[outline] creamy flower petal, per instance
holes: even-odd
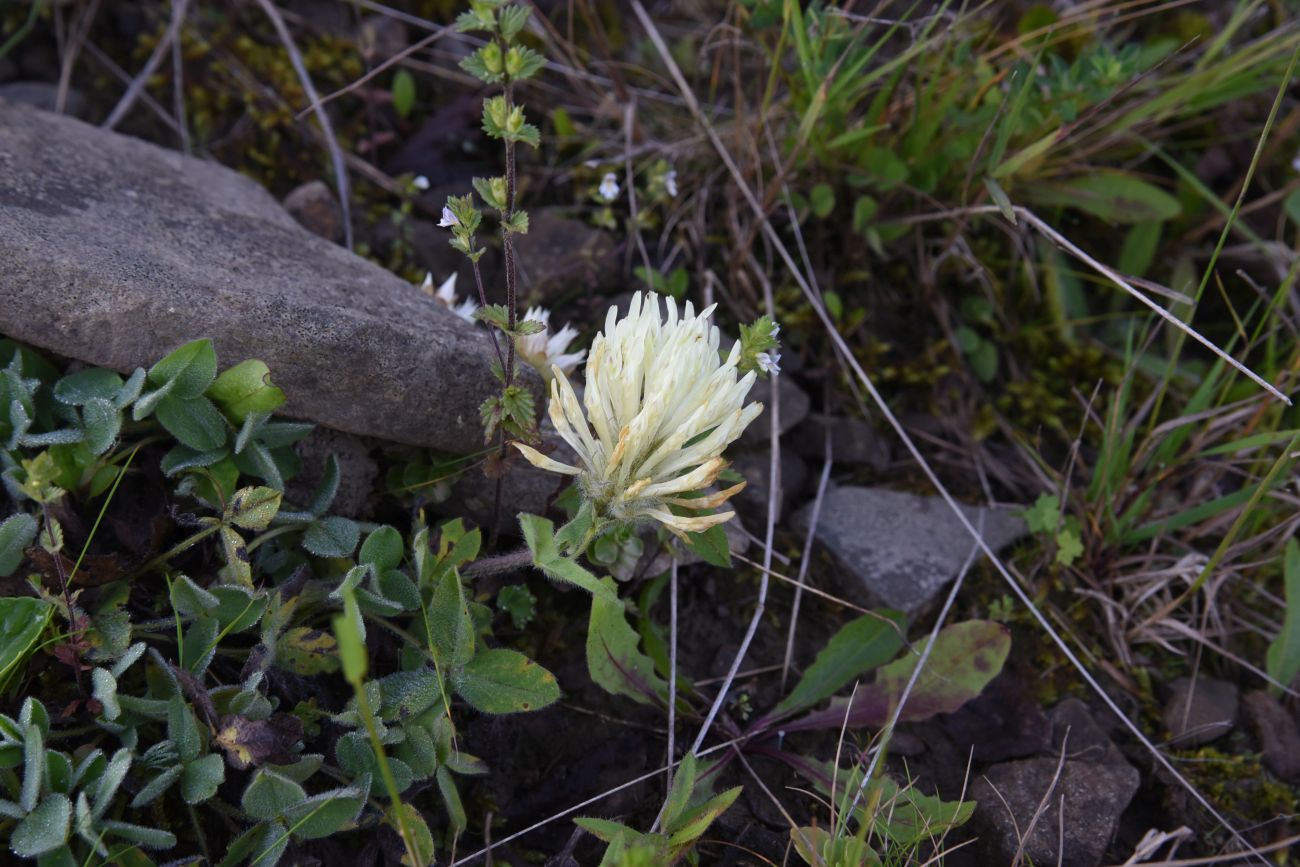
[[[743,481],[733,486],[704,497],[688,499],[682,498],[667,498],[665,502],[687,508],[700,509],[709,509],[718,507],[747,487],[747,481]]]
[[[579,475],[582,471],[578,468],[557,461],[545,455],[528,445],[518,442],[513,442],[514,447],[531,463],[538,468],[567,475]]]
[[[655,519],[676,534],[707,529],[731,518],[732,511],[686,518],[672,514],[667,505],[707,510],[720,506],[744,487],[743,483],[697,499],[681,496],[710,487],[726,464],[720,454],[762,410],[761,404],[744,404],[756,375],[740,375],[738,350],[734,347],[724,362],[719,355],[720,333],[710,322],[713,304],[697,314],[694,305],[639,292],[634,294],[623,317],[612,307],[586,356],[584,397],[580,401],[567,378],[564,365],[577,365],[583,353],[562,354],[574,330],[567,326],[552,336],[529,335],[530,342],[517,344],[522,353],[545,353],[551,362],[552,385],[549,412],[559,434],[579,455],[582,492],[599,514],[619,520]],[[529,310],[528,318],[545,319],[544,311]],[[554,462],[566,474],[574,475],[574,468]],[[536,464],[550,460],[523,452]]]

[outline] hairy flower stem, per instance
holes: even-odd
[[[516,269],[514,257],[512,234],[509,230],[503,229],[502,238],[507,294],[508,323],[511,336],[506,342],[506,359],[504,365],[505,388],[509,389],[513,383],[516,348],[513,333],[517,323],[517,300]],[[503,226],[508,224],[514,214],[516,188],[515,143],[508,137],[505,141],[505,162],[507,191],[504,211],[502,215]],[[489,538],[489,548],[495,549],[499,538],[504,476],[499,472],[495,485],[492,526]],[[508,113],[513,107],[513,85],[507,77],[504,87],[504,96]],[[498,434],[499,456],[503,466],[508,452],[504,429]],[[500,39],[503,52],[509,50],[504,39]]]
[[[480,267],[477,260],[470,260],[480,305],[486,308],[489,304],[487,298]],[[489,328],[488,330],[492,340],[495,353],[499,362],[505,371],[505,360],[502,354],[499,338],[496,330]]]
[[[460,573],[466,580],[505,574],[533,564],[533,554],[527,547],[516,551],[483,558],[475,561],[460,569]],[[586,534],[576,550],[571,555],[566,555],[566,559],[575,561],[584,553],[601,530],[593,527]]]

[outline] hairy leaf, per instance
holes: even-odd
[[[553,674],[522,654],[508,649],[499,648],[481,651],[464,667],[453,673],[453,680],[457,693],[476,709],[484,713],[504,714],[537,710],[556,701],[561,695]]]

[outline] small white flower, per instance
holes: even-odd
[[[674,198],[678,195],[677,178],[677,171],[674,169],[668,171],[664,177],[664,184],[665,190],[669,196]]]
[[[471,299],[467,299],[463,302],[458,302],[455,289],[458,274],[454,273],[441,283],[436,292],[432,287],[432,275],[428,273],[421,287],[422,291],[436,300],[461,318],[469,322],[474,322],[474,315],[478,308],[478,304]]]
[[[755,358],[760,369],[769,374],[780,374],[780,369],[779,362],[781,357],[780,353],[759,352]]]
[[[549,321],[550,311],[545,308],[536,307],[528,309],[523,317],[524,321],[532,320],[539,322],[545,327],[537,333],[516,337],[516,350],[522,358],[534,366],[548,382],[553,377],[553,369],[557,368],[565,375],[571,374],[586,356],[586,349],[573,353],[566,353],[570,343],[578,334],[577,330],[567,324],[553,335],[549,335]]]
[[[770,332],[770,336],[774,339],[779,335],[780,331],[780,325],[774,321]]]
[[[605,174],[598,189],[598,194],[603,201],[607,202],[611,202],[615,200],[619,194],[620,188],[616,176],[612,171]]]
[[[441,219],[439,223],[439,227],[454,227],[460,225],[459,220],[449,207],[444,206],[441,213]]]
[[[413,184],[418,190],[427,191],[430,187],[430,183],[426,176],[422,175],[418,175],[413,180]]]
[[[557,368],[551,384],[550,417],[560,435],[577,452],[579,467],[561,463],[520,442],[515,444],[528,460],[540,468],[576,477],[584,496],[600,521],[656,520],[678,535],[707,529],[735,516],[732,511],[685,517],[672,513],[670,506],[706,511],[720,506],[744,487],[744,483],[696,499],[682,496],[708,488],[726,465],[720,454],[763,409],[760,403],[743,404],[756,376],[751,372],[739,377],[740,344],[734,344],[725,362],[719,362],[719,331],[709,323],[712,305],[697,315],[689,302],[680,318],[675,300],[667,299],[665,320],[656,294],[635,293],[626,316],[619,320],[616,307],[610,309],[603,332],[595,338],[585,370],[587,388],[581,405],[567,377]]]

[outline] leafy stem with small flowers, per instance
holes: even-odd
[[[501,92],[484,100],[481,126],[490,137],[503,141],[505,154],[505,175],[473,179],[473,188],[486,207],[497,212],[501,228],[506,290],[506,305],[489,305],[479,263],[484,250],[476,246],[475,234],[483,219],[472,194],[449,198],[439,225],[453,230],[452,246],[470,258],[481,307],[476,316],[491,327],[499,365],[494,371],[503,386],[501,392],[486,399],[481,408],[486,442],[499,439],[498,461],[504,461],[507,436],[536,440],[536,417],[532,393],[515,382],[516,339],[541,331],[541,323],[519,319],[514,235],[528,232],[528,214],[516,207],[517,189],[516,146],[521,143],[537,148],[541,139],[538,128],[526,121],[523,108],[514,101],[515,83],[533,77],[546,62],[543,56],[517,41],[531,14],[530,7],[503,0],[471,0],[469,9],[458,17],[454,28],[461,33],[487,33],[487,42],[461,63],[461,67],[488,85],[501,85]],[[493,537],[499,526],[502,481],[498,465],[493,524]],[[504,358],[496,331],[506,334]]]

